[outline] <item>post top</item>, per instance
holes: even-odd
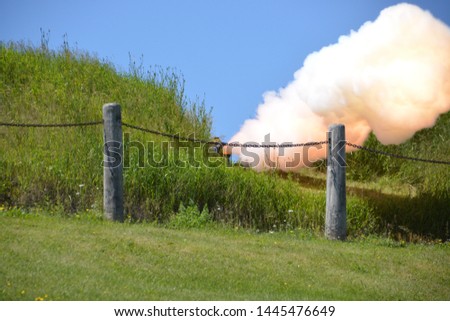
[[[110,110],[119,109],[120,111],[120,105],[118,103],[112,102],[114,103],[108,103],[103,105],[103,111]]]
[[[332,129],[345,128],[345,126],[346,125],[342,124],[338,123],[340,124],[331,124],[329,127],[330,132]]]

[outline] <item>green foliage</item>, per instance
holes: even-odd
[[[102,104],[114,101],[120,102],[124,121],[163,131],[178,133],[187,136],[194,134],[199,138],[209,138],[211,118],[203,102],[189,102],[184,95],[184,82],[181,76],[169,70],[158,69],[147,71],[133,63],[129,73],[118,73],[111,64],[83,52],[70,48],[66,41],[59,51],[49,51],[47,34],[43,34],[42,45],[38,48],[20,43],[0,43],[0,105],[3,121],[19,123],[69,123],[98,120],[102,119]],[[102,149],[103,143],[101,126],[76,128],[0,128],[0,179],[0,202],[9,206],[34,207],[61,207],[69,213],[86,209],[102,209]],[[141,141],[158,140],[135,132],[133,136]]]
[[[389,185],[392,192],[388,193],[366,190],[363,194],[367,209],[372,211],[377,218],[375,225],[379,233],[383,232],[394,238],[413,240],[419,235],[444,239],[450,239],[449,228],[450,218],[449,214],[450,194],[450,171],[448,165],[428,163],[404,160],[381,155],[377,155],[364,151],[358,151],[347,155],[348,167],[347,166],[348,178],[362,182],[371,182],[384,181],[383,185]],[[449,160],[450,148],[448,141],[450,134],[450,112],[440,116],[433,128],[424,129],[418,132],[410,139],[403,144],[383,146],[372,133],[364,145],[367,147],[392,153],[424,159]],[[402,193],[397,192],[398,186],[405,186]]]
[[[352,236],[360,236],[378,233],[380,232],[380,226],[381,226],[379,217],[375,213],[375,211],[368,201],[360,198],[350,197],[347,202],[347,226],[348,234]]]
[[[174,229],[160,228],[150,224],[119,224],[91,219],[80,213],[80,218],[63,218],[31,212],[25,215],[0,211],[0,242],[2,246],[0,270],[0,300],[202,300],[450,300],[449,294],[450,243],[410,244],[373,236],[342,242],[327,241],[304,230],[295,233],[253,233],[246,230],[216,229]]]
[[[367,152],[356,151],[347,156],[349,178],[357,180],[370,181],[383,176],[388,177],[395,182],[409,184],[413,190],[415,194],[425,194],[434,196],[439,199],[445,199],[449,200],[450,190],[450,172],[447,165],[444,165],[403,160],[382,155],[378,155]],[[450,136],[450,113],[446,113],[439,117],[434,127],[422,130],[418,132],[410,139],[404,143],[399,145],[382,145],[376,138],[372,133],[363,145],[367,147],[388,152],[417,158],[441,160],[449,161],[450,147],[448,140]]]
[[[260,173],[239,167],[229,167],[223,159],[214,160],[216,166],[205,166],[201,148],[193,156],[183,148],[176,156],[173,147],[182,143],[124,127],[125,147],[129,150],[124,171],[126,214],[130,221],[148,221],[180,227],[205,227],[210,220],[226,225],[264,231],[323,232],[325,205],[325,188],[324,167],[301,174],[281,174],[275,171]],[[143,63],[130,60],[130,72],[120,73],[111,64],[69,46],[66,41],[59,51],[48,50],[48,36],[44,34],[40,48],[18,43],[0,44],[0,105],[3,121],[21,123],[68,123],[101,120],[101,105],[115,100],[121,104],[123,121],[156,130],[204,139],[210,139],[212,119],[203,102],[188,100],[184,94],[184,79],[170,69],[156,68],[148,71],[143,68]],[[0,206],[43,209],[49,212],[70,215],[81,212],[101,213],[103,169],[101,165],[103,144],[102,126],[77,128],[24,128],[0,127]],[[373,234],[380,234],[411,240],[422,237],[440,239],[450,239],[448,210],[450,183],[449,166],[406,161],[359,151],[348,155],[348,226],[350,237]],[[364,146],[421,158],[449,159],[450,113],[441,116],[435,127],[418,132],[407,142],[398,146],[382,146],[372,134]],[[152,160],[163,165],[150,166]],[[386,193],[385,185],[391,186]]]
[[[181,203],[177,214],[172,216],[169,226],[177,228],[201,228],[207,226],[211,221],[211,217],[207,207],[204,207],[201,212],[196,205],[190,205],[186,207]]]

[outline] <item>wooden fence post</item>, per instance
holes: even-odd
[[[346,160],[345,149],[346,145],[345,136],[345,126],[341,124],[335,124],[330,126],[328,135],[329,141],[327,159],[327,177],[326,212],[325,235],[328,239],[339,240],[345,240],[347,232],[346,217]]]
[[[120,105],[113,103],[103,105],[104,137],[104,158],[103,162],[104,174],[104,214],[107,219],[115,221],[123,222],[124,218],[123,195],[123,146],[122,129],[121,110]]]

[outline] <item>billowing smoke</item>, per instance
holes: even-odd
[[[327,127],[333,123],[345,123],[347,141],[361,145],[372,130],[382,144],[399,144],[410,138],[418,130],[433,126],[439,115],[450,110],[450,28],[427,12],[416,6],[408,4],[400,4],[383,10],[375,21],[365,23],[358,31],[339,38],[338,42],[311,54],[307,57],[302,68],[295,72],[293,81],[277,92],[265,92],[263,104],[259,105],[256,118],[245,121],[241,129],[230,141],[244,143],[295,143],[326,140]],[[252,163],[258,170],[275,166],[284,170],[293,169],[325,157],[327,148],[318,146],[307,149],[297,148],[278,149],[274,148],[233,148],[233,153],[240,154],[241,161]]]

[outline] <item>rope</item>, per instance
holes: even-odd
[[[150,129],[145,128],[138,126],[122,122],[122,126],[138,130],[145,132],[150,133],[161,136],[179,140],[184,140],[193,142],[197,143],[210,144],[220,144],[220,142],[214,142],[206,140],[197,139],[190,137],[185,137],[174,134],[170,134]]]
[[[170,134],[122,122],[122,126],[126,127],[157,135],[174,139],[190,141],[190,142],[225,146],[247,148],[289,148],[322,145],[329,144],[329,141],[323,141],[300,143],[273,144],[239,143],[231,143],[212,141],[180,136],[175,134]],[[346,145],[361,150],[390,157],[414,161],[425,162],[429,163],[450,165],[450,161],[428,159],[406,156],[370,148],[348,142],[346,142]],[[13,127],[29,127],[40,128],[44,127],[48,128],[53,127],[77,127],[98,125],[103,124],[103,120],[97,121],[74,123],[37,124],[35,123],[24,124],[26,123],[12,123],[0,122],[0,126]]]
[[[327,144],[330,142],[326,141],[318,141],[316,142],[312,141],[314,142],[299,143],[295,143],[275,144],[254,144],[246,143],[248,144],[234,143],[221,143],[224,145],[232,147],[243,147],[264,148],[291,148],[296,147],[313,146]]]
[[[274,144],[270,145],[264,144],[255,144],[247,143],[249,144],[233,143],[220,142],[214,141],[204,140],[187,137],[183,137],[178,135],[170,134],[165,133],[154,130],[141,127],[122,122],[123,126],[150,133],[166,137],[194,142],[199,143],[216,145],[218,144],[224,146],[234,147],[238,147],[269,148],[289,148],[294,147],[313,146],[317,145],[328,144],[328,141],[314,142],[301,143],[293,144]]]
[[[414,161],[424,162],[436,164],[443,164],[450,165],[450,161],[435,160],[429,159],[425,159],[407,156],[402,155],[374,149],[346,142],[346,145],[362,150],[391,157],[396,158]]]
[[[101,121],[84,122],[78,123],[66,123],[46,124],[40,124],[32,123],[28,124],[20,123],[12,123],[0,122],[0,126],[13,127],[31,127],[38,128],[47,127],[45,128],[54,127],[74,127],[91,126],[96,125],[103,124],[103,120]]]

